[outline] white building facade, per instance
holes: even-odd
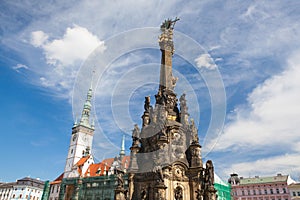
[[[44,186],[44,182],[38,179],[28,178],[30,177],[25,177],[25,178],[17,180],[17,182],[1,184],[0,187],[0,200],[41,200],[43,193]]]
[[[10,199],[12,195],[13,189],[14,191],[14,185],[17,183],[0,183],[0,200],[10,200]]]

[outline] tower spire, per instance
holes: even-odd
[[[92,88],[93,76],[95,71],[93,71],[91,84],[89,89],[87,93],[87,97],[85,102],[84,105],[82,112],[81,117],[79,124],[80,125],[88,127],[94,129],[93,123],[90,123],[91,106],[92,92]]]
[[[125,136],[123,133],[121,148],[119,155],[120,155],[120,159],[122,160],[122,159],[125,155]]]

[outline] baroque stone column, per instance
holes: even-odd
[[[155,189],[155,200],[166,200],[166,191],[167,187],[163,184],[165,183],[158,183],[160,184],[156,185],[154,189]]]

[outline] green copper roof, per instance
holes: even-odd
[[[240,185],[253,184],[266,183],[283,182],[287,182],[288,178],[288,175],[276,175],[278,176],[262,177],[257,177],[259,176],[252,178],[240,178]]]
[[[92,89],[91,87],[88,91],[86,100],[84,104],[82,113],[81,118],[79,124],[80,125],[91,128],[93,129],[94,127],[93,123],[94,122],[90,123],[90,118],[91,108],[92,104],[91,106],[92,90]]]

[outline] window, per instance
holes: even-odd
[[[253,195],[256,195],[256,190],[254,189],[253,191]]]
[[[265,194],[268,194],[267,189],[264,190]]]
[[[243,190],[242,192],[242,196],[244,196],[245,195]]]
[[[278,188],[276,188],[276,193],[279,194],[280,193]]]
[[[283,193],[286,193],[286,188],[283,188]]]
[[[300,192],[298,190],[297,195],[300,196]]]
[[[293,192],[293,196],[296,196],[296,192]]]
[[[273,189],[271,187],[270,192],[272,195],[273,193]]]

